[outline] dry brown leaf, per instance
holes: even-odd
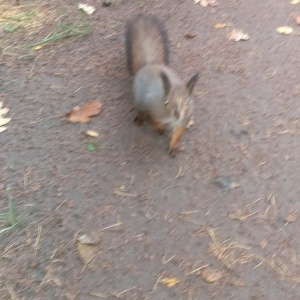
[[[293,28],[289,26],[280,26],[282,27],[278,27],[276,30],[276,32],[280,34],[284,34],[287,35],[292,33],[293,32]]]
[[[238,41],[242,41],[249,40],[249,38],[250,38],[248,34],[243,32],[242,30],[238,29],[233,29],[231,33],[229,34],[228,38],[229,40]]]
[[[96,116],[97,115],[101,112],[102,104],[97,100],[93,100],[87,103],[81,108],[79,106],[75,106],[70,112],[66,114],[67,121],[72,123],[76,123],[80,122],[81,123],[85,123],[89,122],[92,116]]]
[[[180,282],[177,278],[173,277],[168,277],[161,279],[160,282],[165,285],[169,287],[173,287],[174,286]]]
[[[300,25],[300,15],[298,15],[295,17],[295,21],[297,25]]]
[[[89,262],[93,261],[92,260],[95,256],[97,252],[97,246],[89,244],[85,244],[80,242],[77,242],[77,249],[80,257],[86,266]]]
[[[88,130],[84,133],[88,136],[93,137],[98,137],[99,135],[99,133],[93,130]]]
[[[286,216],[285,221],[289,223],[295,222],[297,220],[298,216],[298,210],[294,210],[292,211]]]
[[[204,269],[203,269],[200,274],[203,280],[204,279],[206,282],[211,283],[215,282],[217,281],[224,277],[224,273],[219,270],[217,270],[213,268],[208,267]]]

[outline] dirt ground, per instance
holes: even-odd
[[[19,299],[194,299],[299,299],[300,289],[299,186],[300,168],[299,152],[300,142],[299,28],[293,18],[300,13],[300,4],[292,5],[289,0],[274,1],[218,0],[218,6],[203,7],[192,0],[113,1],[112,5],[104,7],[101,1],[89,1],[97,10],[87,18],[90,26],[89,34],[62,39],[25,54],[25,47],[47,36],[58,23],[79,22],[77,4],[73,1],[20,1],[21,9],[39,8],[34,21],[11,33],[1,30],[0,101],[10,109],[8,116],[12,118],[6,131],[0,134],[0,214],[8,211],[7,187],[11,187],[12,199],[23,221],[18,226],[0,235],[0,299]],[[199,70],[201,76],[195,88],[195,121],[182,140],[182,151],[174,160],[167,155],[167,137],[159,136],[148,124],[141,128],[135,126],[131,94],[131,81],[126,68],[124,45],[124,25],[127,19],[140,12],[155,14],[165,21],[171,43],[171,65],[185,80]],[[82,105],[93,98],[103,102],[103,111],[88,124],[70,124],[65,121],[65,114],[77,105]],[[246,41],[228,41],[228,35],[233,28],[241,29],[251,37]],[[97,245],[80,245],[76,240],[86,233]],[[293,26],[294,32],[289,35],[278,34],[275,29],[281,26]],[[89,138],[83,133],[89,129],[99,132],[99,138]],[[0,230],[10,225],[4,220],[0,220]],[[11,1],[2,2],[4,6],[16,9]],[[215,23],[226,23],[226,28],[214,28]],[[96,147],[92,152],[86,149],[90,141]],[[187,39],[186,34],[197,35]]]

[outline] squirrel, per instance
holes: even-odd
[[[169,152],[174,158],[179,148],[179,142],[187,127],[192,117],[193,105],[193,100],[192,93],[195,85],[199,77],[199,72],[192,76],[187,83],[182,81],[169,66],[169,42],[167,33],[163,23],[155,16],[139,14],[126,23],[126,34],[125,38],[126,44],[127,65],[129,73],[134,76],[133,83],[134,106],[137,112],[134,122],[140,127],[148,118],[159,133],[163,134],[166,130],[171,131],[171,137],[169,145]]]

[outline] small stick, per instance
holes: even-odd
[[[114,227],[118,226],[122,224],[122,222],[117,222],[119,223],[116,223],[112,225],[106,227],[100,230],[99,232],[106,231],[104,230],[110,229]]]

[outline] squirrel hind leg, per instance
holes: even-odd
[[[139,125],[139,127],[143,125],[146,120],[147,120],[149,116],[147,112],[138,112],[136,118],[135,116],[134,122],[138,127]]]
[[[159,121],[152,118],[151,120],[153,125],[156,130],[160,135],[164,135],[165,133],[165,126]]]

